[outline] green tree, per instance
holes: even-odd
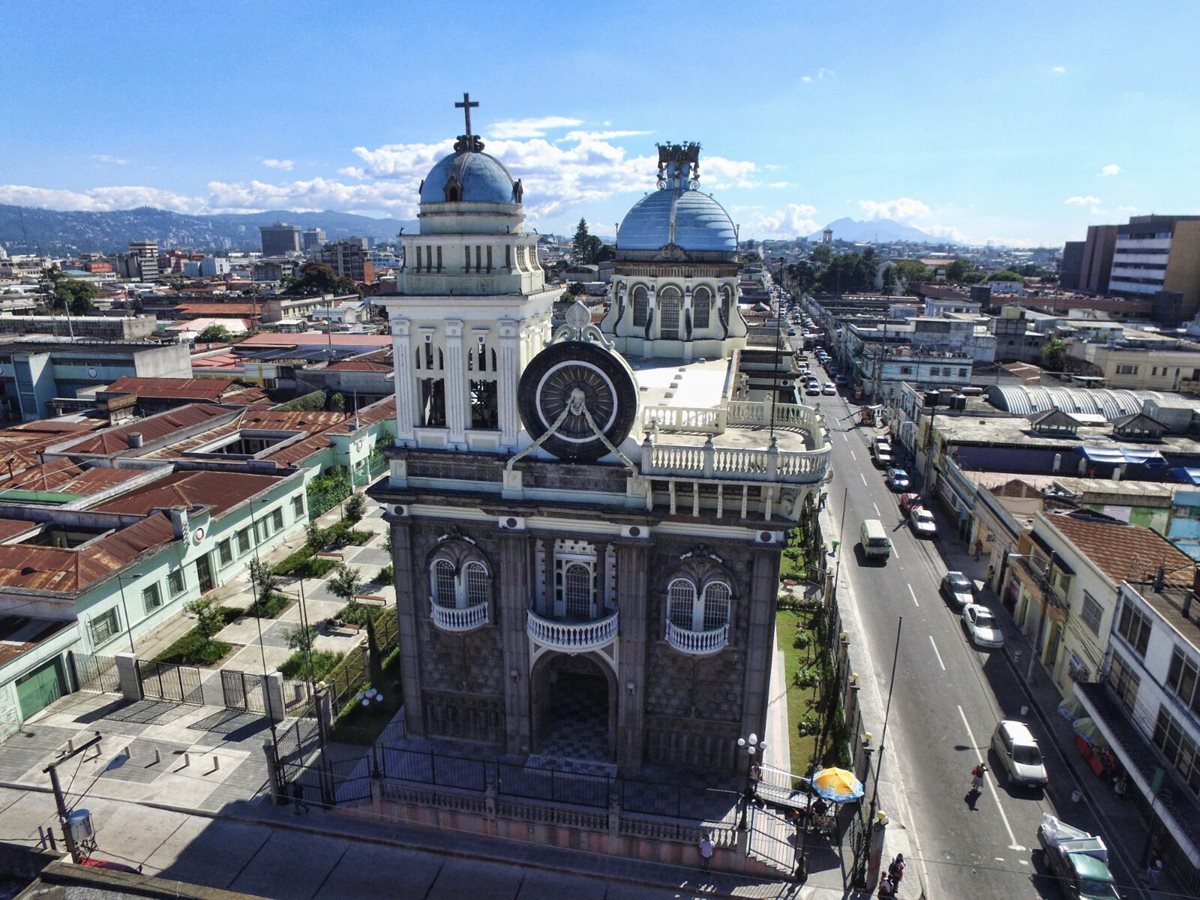
[[[896,264],[897,278],[906,287],[913,285],[933,281],[933,275],[930,269],[918,261],[914,260],[904,260]]]
[[[362,494],[357,493],[353,493],[346,502],[344,509],[346,518],[351,522],[357,522],[361,520],[365,512],[366,502]]]
[[[327,543],[325,532],[315,520],[309,522],[305,529],[306,539],[306,547],[315,554],[324,550]]]
[[[327,584],[330,591],[336,596],[347,602],[351,602],[359,591],[362,585],[361,575],[357,569],[348,566],[344,563],[339,563],[334,573],[328,580]]]
[[[271,566],[257,558],[252,558],[249,565],[249,577],[256,597],[255,604],[261,609],[267,605],[280,586],[280,579]]]
[[[1066,345],[1060,338],[1052,338],[1043,345],[1041,352],[1043,367],[1052,372],[1061,372],[1065,370],[1066,356]]]
[[[68,309],[72,314],[82,316],[92,312],[94,300],[99,292],[94,284],[71,279],[59,279],[54,282],[53,303],[55,307]]]
[[[376,631],[374,617],[367,619],[366,629],[367,633],[368,661],[368,678],[371,684],[378,689],[382,690],[384,677],[383,675],[382,656],[379,646]]]
[[[341,392],[336,392],[329,397],[329,406],[332,411],[344,412],[346,407],[346,401],[344,396]]]
[[[196,342],[201,343],[228,342],[231,337],[230,332],[224,326],[217,324],[213,324],[208,326],[198,333],[196,338]]]
[[[312,649],[319,632],[317,626],[309,625],[307,626],[299,626],[288,631],[285,635],[288,648],[308,654]]]
[[[889,296],[896,293],[898,286],[898,282],[894,266],[889,266],[884,269],[882,277],[882,289],[884,294]]]
[[[196,628],[205,640],[210,641],[225,625],[225,614],[218,597],[210,595],[196,599],[186,604],[185,611],[195,616],[197,621]]]
[[[578,224],[572,243],[572,261],[579,265],[591,263],[596,249],[593,244],[593,238],[590,234],[586,220],[582,217]]]
[[[989,282],[995,281],[1004,282],[1015,282],[1020,284],[1024,284],[1024,277],[1017,272],[1012,270],[1007,269],[991,273],[986,277]]]
[[[340,276],[329,266],[321,263],[309,262],[302,267],[300,277],[289,281],[283,293],[292,296],[307,296],[325,294],[361,294],[359,287],[352,279]]]
[[[954,283],[963,283],[966,276],[974,270],[974,265],[966,259],[955,259],[946,268],[946,281]]]

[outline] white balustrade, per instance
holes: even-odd
[[[657,406],[644,409],[642,420],[644,428],[649,429],[652,422],[660,432],[685,432],[719,434],[724,432],[726,415],[725,411],[719,407],[707,407],[703,408],[687,407]]]
[[[667,620],[666,639],[669,645],[675,650],[692,655],[700,656],[714,654],[727,647],[729,626],[726,624],[716,629],[705,631],[695,631],[682,628]]]
[[[485,602],[464,608],[441,606],[435,602],[431,602],[431,619],[436,627],[444,631],[457,632],[467,632],[484,626],[490,623],[489,604]]]
[[[616,612],[605,618],[586,622],[569,622],[545,618],[528,610],[527,633],[532,641],[555,650],[571,653],[585,652],[602,648],[616,639],[618,634],[618,613]]]

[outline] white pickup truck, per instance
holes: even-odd
[[[1119,900],[1120,896],[1116,889],[1114,877],[1108,867],[1108,851],[1102,839],[1065,823],[1046,813],[1037,833],[1039,842],[1044,851],[1046,862],[1055,877],[1064,895],[1072,900]]]

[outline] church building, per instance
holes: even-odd
[[[467,131],[420,185],[419,234],[402,236],[406,260],[394,294],[375,298],[387,311],[393,335],[397,427],[388,476],[370,491],[385,508],[392,538],[407,735],[476,743],[487,753],[579,760],[631,770],[653,763],[721,773],[739,768],[737,738],[764,731],[780,561],[786,531],[810,511],[830,466],[830,446],[820,414],[789,397],[756,396],[738,365],[748,332],[738,309],[736,231],[721,205],[698,189],[700,148],[697,144],[660,145],[657,188],[632,208],[620,228],[611,304],[599,327],[582,304],[571,306],[555,328],[553,311],[562,289],[548,289],[523,217],[522,186],[470,130],[470,98],[464,97]]]

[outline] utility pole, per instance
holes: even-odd
[[[49,774],[65,845],[74,863],[79,864],[83,858],[73,832],[68,823],[69,814],[57,772],[57,767],[68,760],[94,746],[99,744],[101,737],[100,731],[96,731],[95,736],[80,746],[70,751],[60,759],[50,764],[42,770],[45,774]]]

